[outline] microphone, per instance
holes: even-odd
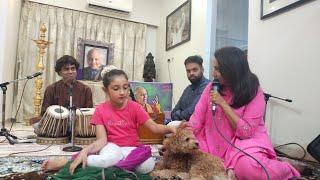
[[[220,88],[220,82],[216,79],[214,79],[212,83],[212,90],[216,92],[218,92]],[[212,110],[215,111],[216,109],[216,104],[214,103],[212,103]]]
[[[35,73],[33,75],[29,76],[27,76],[27,79],[31,79],[41,75],[44,73],[42,72],[39,72]]]
[[[71,96],[72,96],[72,93],[73,87],[76,82],[75,78],[74,80],[71,81],[68,91],[68,95]]]

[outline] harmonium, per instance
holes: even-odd
[[[140,141],[145,144],[162,144],[162,143],[164,136],[165,135],[156,134],[150,131],[150,130],[143,126],[142,125],[139,129],[139,133]],[[161,113],[157,114],[155,118],[153,118],[154,121],[159,124],[164,124],[165,115],[162,111]],[[151,114],[149,114],[150,116],[151,118]]]

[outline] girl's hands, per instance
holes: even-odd
[[[168,127],[170,132],[174,134],[176,133],[176,129],[178,128],[171,126],[166,126]]]
[[[83,149],[77,157],[71,164],[69,168],[70,175],[71,173],[72,175],[74,171],[78,165],[82,163],[82,168],[85,168],[87,164],[87,158],[88,154],[86,149]]]

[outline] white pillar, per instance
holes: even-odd
[[[14,74],[16,58],[17,47],[18,37],[19,25],[21,10],[22,0],[0,0],[0,83],[13,80],[14,78]],[[13,85],[9,85],[8,87],[6,101],[6,119],[11,118],[12,116],[13,92]],[[1,93],[0,100],[2,106],[2,90]]]

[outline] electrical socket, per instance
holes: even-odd
[[[167,59],[168,64],[169,63],[173,61],[174,60],[173,56],[171,59]]]

